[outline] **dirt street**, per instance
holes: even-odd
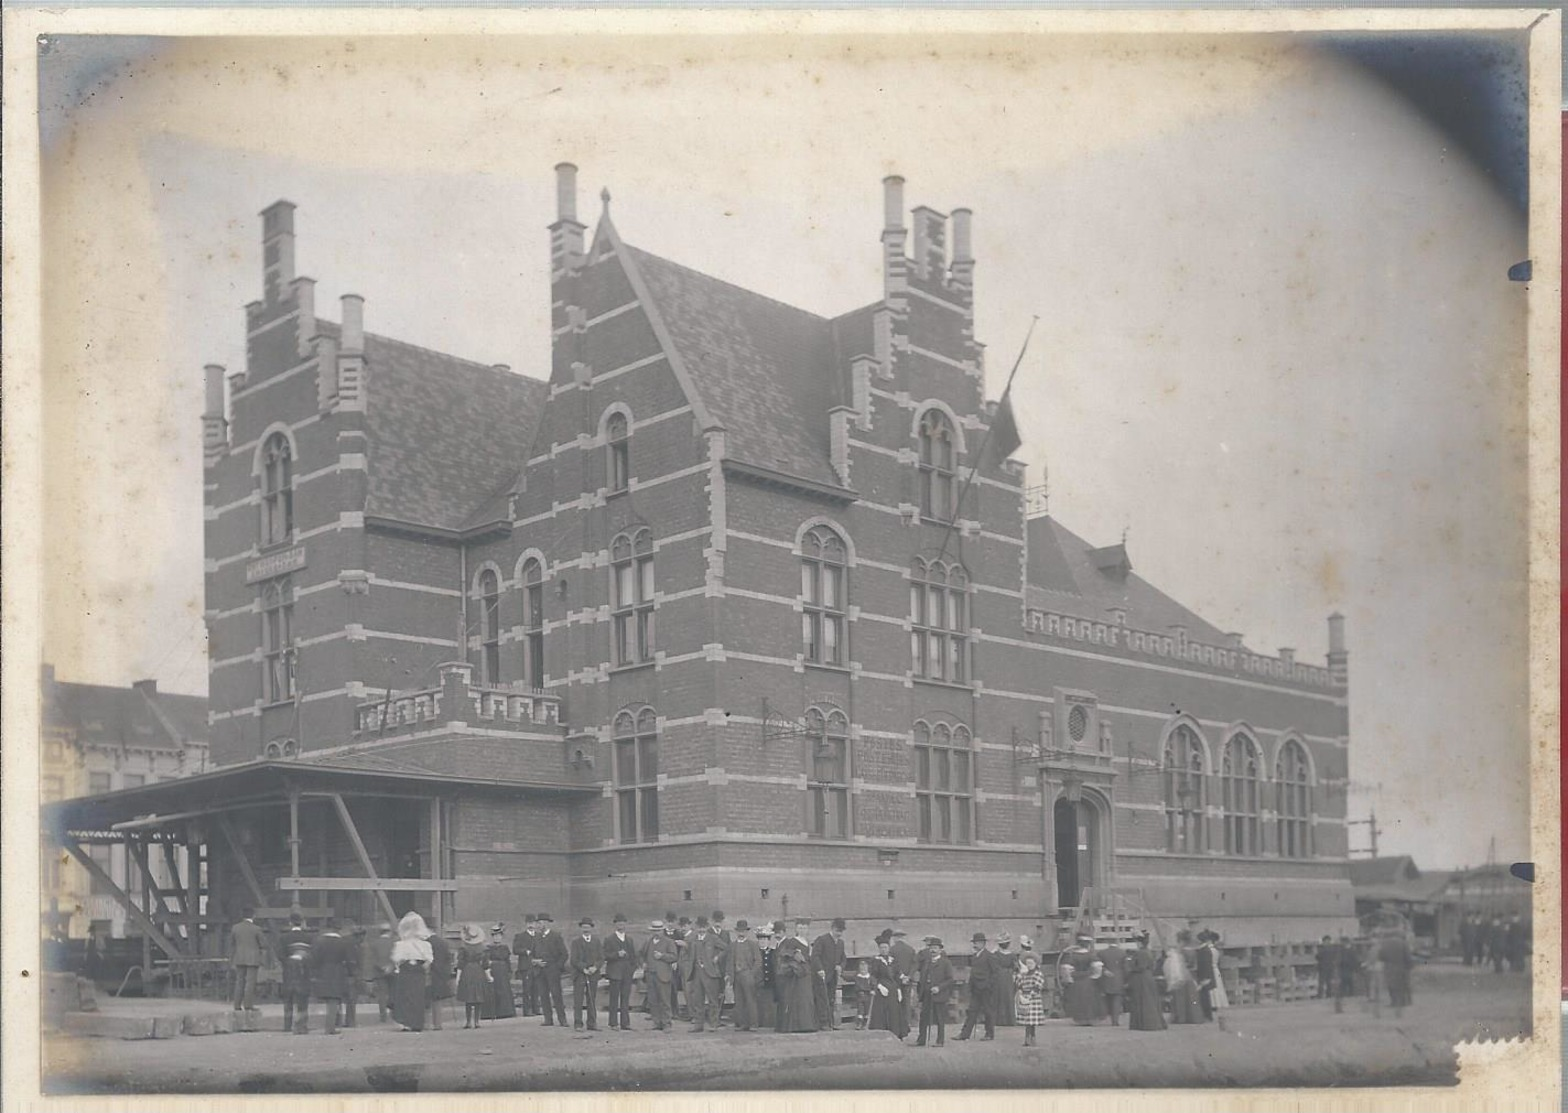
[[[1455,1041],[1464,1038],[1508,1038],[1526,1033],[1529,983],[1525,975],[1477,973],[1451,966],[1418,970],[1414,1006],[1397,1020],[1389,1008],[1376,1018],[1357,1000],[1338,1016],[1326,1001],[1233,1009],[1224,1032],[1212,1024],[1148,1033],[1051,1021],[1041,1028],[1038,1048],[1024,1049],[1022,1028],[1000,1028],[995,1042],[949,1042],[945,1048],[918,1048],[882,1032],[843,1031],[800,1035],[720,1033],[656,1032],[638,1015],[632,1032],[576,1033],[523,1018],[487,1023],[475,1032],[450,1024],[441,1032],[406,1033],[374,1022],[337,1036],[296,1036],[277,1031],[144,1041],[50,1037],[44,1046],[50,1092],[398,1092],[829,1088],[1164,1087],[1452,1084],[1456,1079]]]

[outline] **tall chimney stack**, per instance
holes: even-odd
[[[202,419],[204,462],[207,467],[212,467],[226,455],[229,446],[228,425],[226,414],[226,396],[225,367],[217,364],[207,364],[204,369],[205,404]]]
[[[885,230],[902,232],[904,228],[904,177],[896,175],[892,175],[884,178],[884,206],[885,210],[884,225]]]
[[[1345,628],[1345,618],[1341,613],[1335,612],[1328,617],[1329,635],[1329,651],[1327,655],[1327,666],[1336,684],[1342,686],[1348,685],[1348,651],[1346,647]]]
[[[276,305],[295,278],[294,203],[280,199],[263,211],[263,245],[264,299],[267,306]]]
[[[972,295],[973,287],[974,260],[972,252],[972,211],[966,207],[953,210],[951,217],[952,255],[950,270],[952,285],[964,298],[967,304]]]
[[[947,265],[946,230],[947,219],[945,215],[923,204],[913,211],[913,258],[918,272],[923,279],[940,281],[946,275]]]
[[[908,261],[905,253],[906,231],[904,220],[904,179],[896,174],[883,178],[884,194],[884,229],[881,236],[884,258],[884,298],[890,301],[907,296]]]
[[[343,294],[340,299],[341,319],[339,342],[335,351],[336,371],[336,403],[339,408],[352,411],[364,410],[364,337],[363,316],[364,298],[356,294]],[[323,345],[324,358],[331,358],[333,353],[332,345]]]
[[[562,272],[576,267],[584,257],[585,227],[578,219],[577,200],[577,167],[568,161],[555,166],[557,193],[557,219],[550,227],[552,272]]]
[[[363,316],[364,298],[356,294],[343,294],[340,299],[341,313],[340,348],[344,353],[362,353],[364,346]]]

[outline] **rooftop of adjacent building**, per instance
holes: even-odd
[[[82,746],[179,750],[193,744],[206,745],[208,736],[207,698],[158,691],[156,679],[139,680],[126,687],[57,680],[53,664],[45,664],[42,669],[43,721],[46,728],[68,731]]]

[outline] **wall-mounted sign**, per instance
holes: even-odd
[[[286,550],[268,554],[251,561],[246,565],[245,580],[247,584],[255,583],[301,569],[305,566],[305,548],[301,546]]]

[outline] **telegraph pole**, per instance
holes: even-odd
[[[1349,855],[1365,854],[1369,853],[1370,857],[1374,858],[1378,857],[1378,838],[1381,830],[1376,821],[1375,808],[1369,812],[1369,818],[1364,820],[1347,821],[1346,826],[1367,826],[1369,830],[1370,852],[1363,850],[1348,850]]]

